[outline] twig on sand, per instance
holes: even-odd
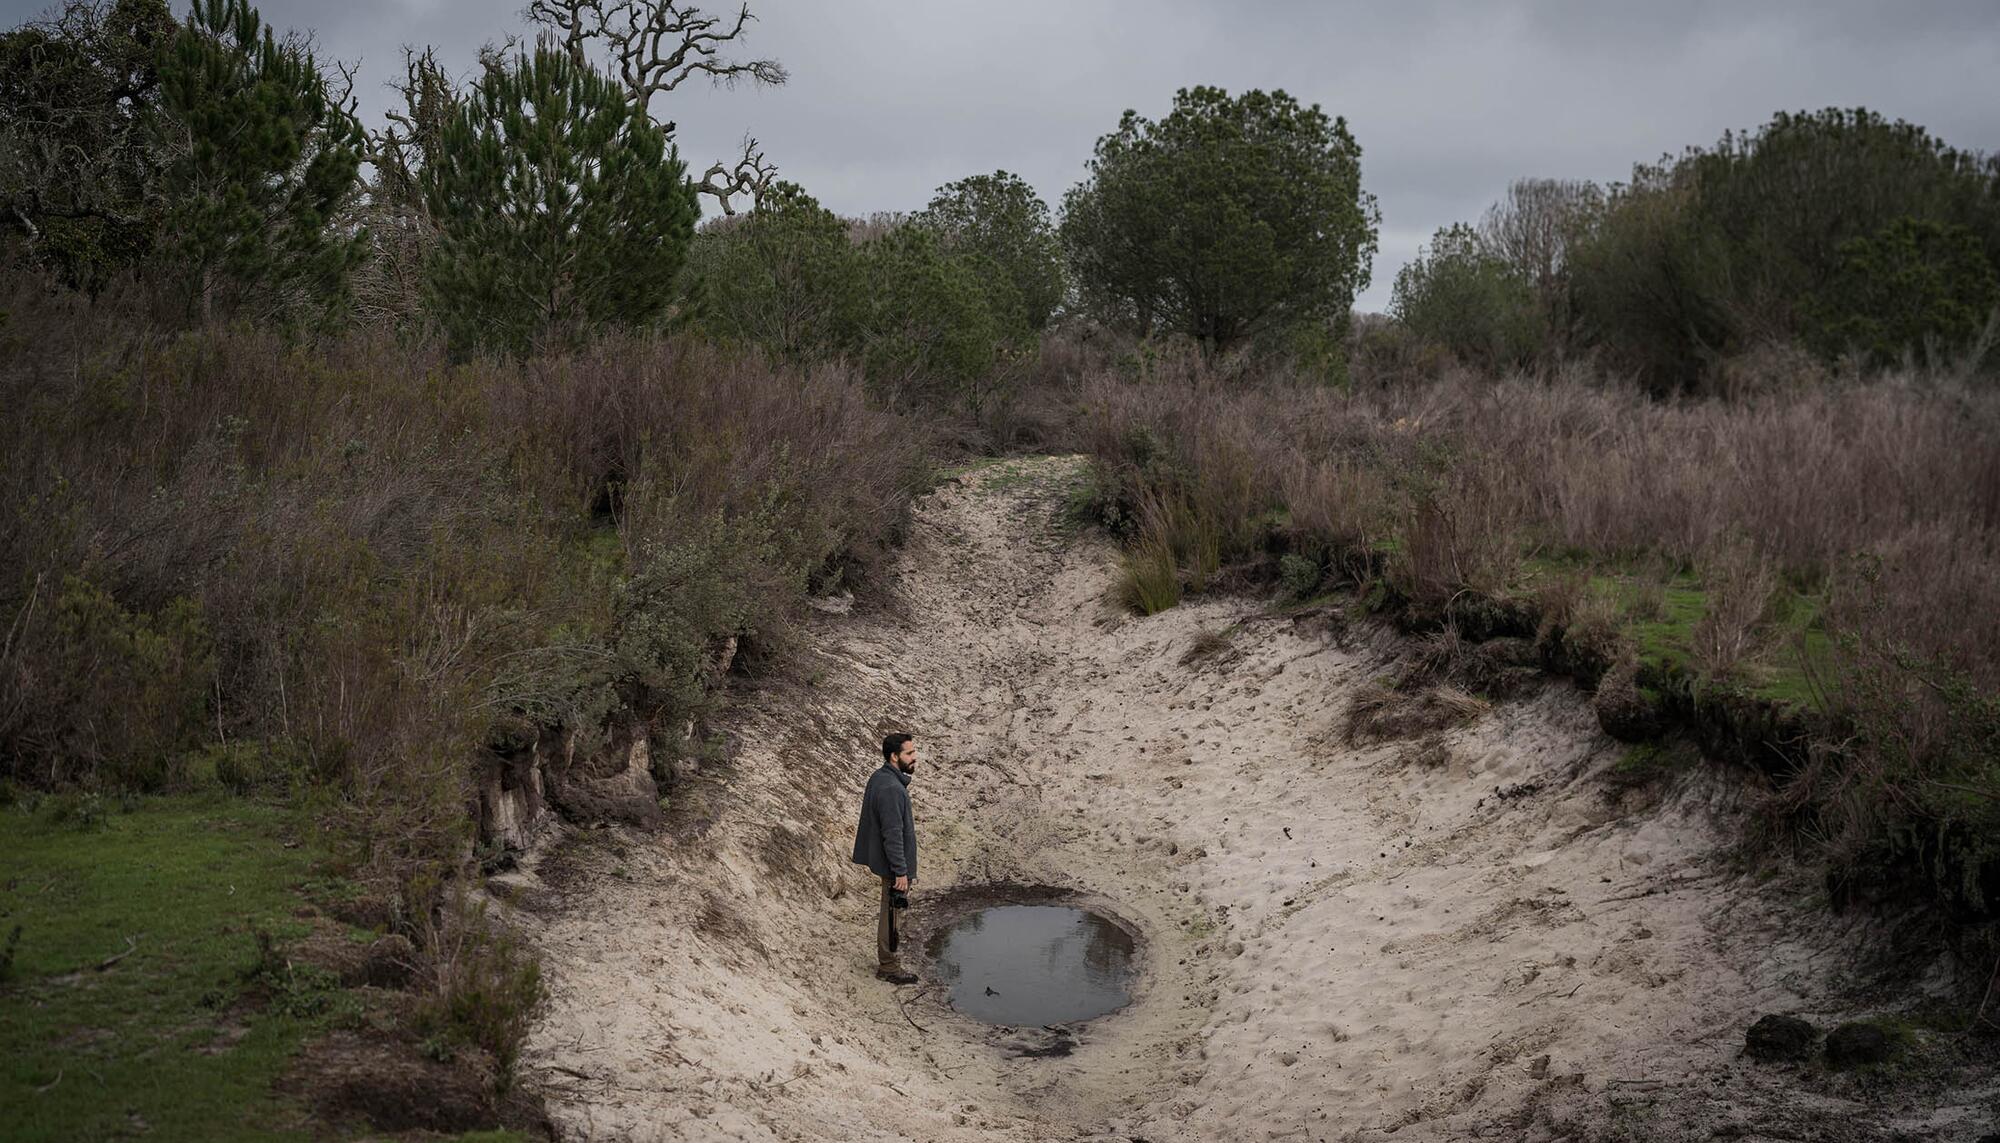
[[[774,1090],[785,1086],[795,1080],[811,1074],[812,1069],[810,1064],[802,1064],[798,1070],[784,1080],[764,1086]]]
[[[1554,988],[1520,1002],[1516,1007],[1524,1007],[1540,1000],[1558,996],[1563,999],[1570,999],[1581,987],[1586,982],[1581,981],[1567,993],[1560,993]]]
[[[921,1034],[927,1034],[927,1029],[915,1021],[910,1015],[902,996],[898,993],[896,997],[899,1007],[906,1021]],[[915,995],[919,998],[928,990],[928,986],[918,991]]]

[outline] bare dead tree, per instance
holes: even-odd
[[[1570,318],[1566,290],[1569,253],[1603,203],[1603,191],[1588,181],[1548,179],[1521,179],[1510,184],[1505,197],[1488,210],[1479,231],[1486,248],[1520,272],[1532,285],[1548,326],[1560,345],[1568,337]]]
[[[375,168],[375,196],[408,210],[423,212],[417,177],[436,153],[445,122],[456,107],[458,96],[452,82],[436,59],[434,47],[419,52],[405,45],[403,78],[391,83],[401,107],[393,106],[383,114],[388,126],[369,133],[365,160]]]
[[[551,30],[576,61],[585,61],[592,43],[600,40],[630,96],[649,110],[653,95],[670,92],[698,74],[724,86],[747,80],[755,84],[777,86],[786,82],[789,74],[779,61],[768,59],[735,59],[726,55],[729,45],[741,39],[753,17],[746,3],[733,17],[707,14],[701,7],[672,0],[531,0],[524,17]],[[732,166],[716,162],[695,185],[699,192],[717,199],[725,215],[734,215],[733,197],[745,193],[754,201],[777,173],[752,138],[745,138],[742,157]],[[676,126],[670,120],[660,125],[670,135]]]
[[[746,136],[742,143],[743,156],[731,171],[721,162],[713,164],[696,185],[697,192],[717,198],[725,217],[736,214],[732,204],[733,196],[740,193],[750,196],[753,209],[759,196],[775,175],[777,167],[768,163],[755,138]]]

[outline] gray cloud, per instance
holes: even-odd
[[[967,0],[761,0],[746,52],[783,60],[793,77],[783,89],[682,89],[655,108],[679,123],[681,152],[696,168],[731,154],[743,134],[756,134],[787,176],[845,214],[919,208],[941,182],[1002,167],[1026,176],[1055,205],[1080,175],[1093,143],[1128,106],[1157,117],[1180,86],[1279,87],[1347,118],[1364,150],[1364,178],[1384,213],[1381,250],[1363,307],[1382,308],[1396,269],[1437,226],[1477,217],[1515,176],[1619,179],[1638,161],[1764,122],[1774,110],[1863,105],[1923,124],[1959,147],[2000,148],[2000,109],[1987,90],[2000,68],[2000,20],[1989,0],[1885,5],[1864,0],[1673,4],[1562,0],[1539,3],[1195,3],[1190,0],[1081,0],[1000,4]],[[263,0],[264,14],[280,26],[311,27],[327,52],[363,62],[364,108],[379,112],[403,44],[438,44],[451,66],[469,68],[480,43],[523,30],[518,3],[489,0]],[[11,26],[43,5],[0,0],[0,19]]]

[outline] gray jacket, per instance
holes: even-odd
[[[866,865],[879,876],[915,876],[917,871],[917,843],[910,800],[907,791],[911,776],[886,763],[871,774],[864,794],[852,859],[854,863]]]

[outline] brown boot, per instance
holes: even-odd
[[[897,966],[884,966],[876,968],[875,975],[877,979],[889,982],[898,985],[906,985],[916,983],[918,979],[917,975]]]

